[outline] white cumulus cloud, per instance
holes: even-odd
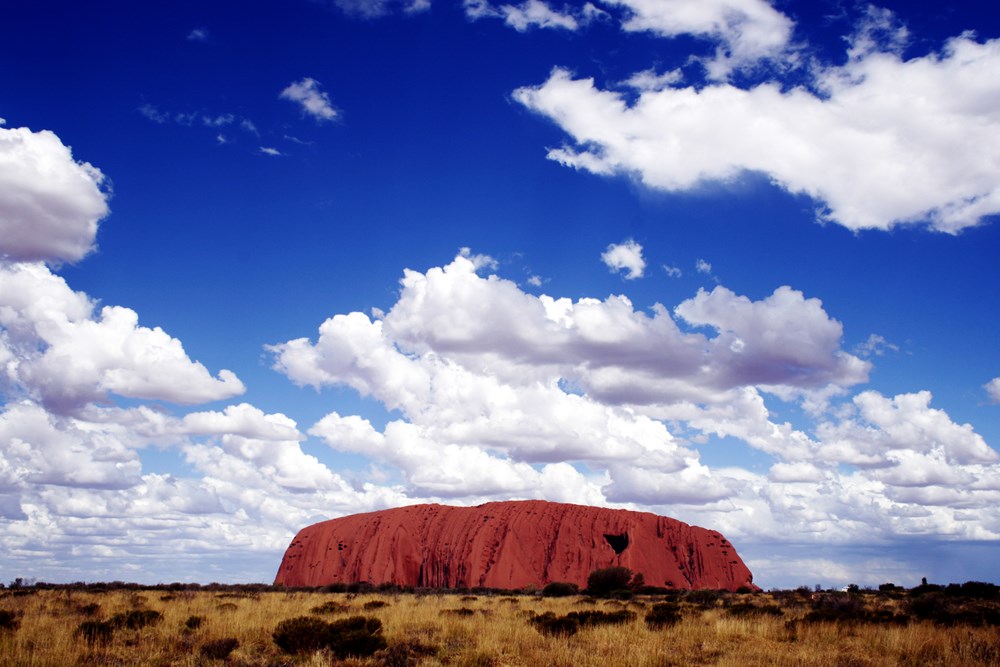
[[[629,239],[620,244],[610,244],[601,256],[602,261],[614,272],[624,272],[627,280],[637,279],[643,276],[646,264],[642,254],[642,246],[633,240]]]
[[[761,59],[780,55],[790,40],[793,24],[791,20],[764,0],[611,0],[610,4],[624,8],[627,13],[622,25],[625,31],[647,31],[665,37],[692,35],[706,38],[719,43],[714,57],[705,61],[709,76],[723,78],[736,68],[751,64]]]
[[[992,403],[1000,403],[1000,377],[997,377],[985,384],[984,387]]]
[[[869,365],[839,349],[842,325],[826,316],[820,303],[786,287],[755,303],[721,287],[680,304],[676,313],[691,324],[710,326],[715,334],[683,333],[662,306],[651,316],[636,311],[625,297],[573,300],[526,294],[514,283],[494,275],[483,277],[466,251],[444,268],[405,272],[398,301],[379,321],[361,313],[337,314],[322,324],[316,342],[303,338],[272,346],[276,367],[299,385],[348,386],[402,414],[381,432],[352,416],[330,415],[311,430],[336,449],[367,454],[401,470],[410,487],[420,493],[540,493],[539,471],[527,465],[580,461],[603,475],[599,485],[610,502],[693,502],[724,498],[734,487],[718,479],[652,415],[671,413],[697,420],[700,412],[686,408],[693,403],[732,406],[735,391],[757,384],[823,387],[834,381],[849,385],[864,380]],[[775,428],[764,415],[761,441],[773,441]],[[506,472],[479,482],[478,465]],[[464,474],[439,465],[451,460]]]
[[[105,306],[97,312],[95,306],[85,294],[72,291],[61,277],[55,275],[43,264],[0,264],[0,356],[12,359],[5,368],[6,383],[58,412],[72,411],[88,403],[104,401],[110,393],[127,398],[154,399],[186,404],[224,399],[244,392],[244,385],[231,371],[223,370],[214,378],[203,365],[190,359],[179,340],[171,337],[161,329],[139,326],[136,312],[120,306]]]
[[[555,69],[544,84],[517,89],[514,99],[557,123],[571,138],[570,144],[549,150],[549,158],[567,166],[605,175],[629,173],[651,188],[672,191],[688,190],[708,181],[727,182],[746,172],[761,172],[787,191],[809,195],[818,203],[817,216],[855,230],[888,229],[901,224],[925,224],[938,231],[956,233],[1000,212],[1000,81],[993,74],[1000,65],[1000,39],[981,42],[965,35],[950,40],[941,52],[907,60],[892,52],[864,50],[843,65],[819,70],[814,81],[821,94],[799,87],[783,88],[774,81],[745,89],[729,84],[644,90],[633,102],[617,91],[599,89],[593,79],[576,77],[565,69]]]
[[[89,163],[75,160],[69,148],[51,131],[34,132],[26,128],[0,128],[0,256],[15,261],[76,262],[93,250],[99,221],[108,215],[106,178],[100,170]]]

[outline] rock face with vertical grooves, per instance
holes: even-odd
[[[585,586],[589,573],[596,569],[622,565],[644,576],[646,585],[684,589],[736,589],[744,586],[753,588],[752,575],[731,544],[720,533],[654,514],[540,501],[491,502],[471,508],[424,504],[343,517],[308,526],[298,533],[286,551],[274,583],[289,586],[319,586],[335,583],[365,582],[417,587],[514,589],[560,581]]]

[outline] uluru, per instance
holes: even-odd
[[[364,582],[415,587],[516,589],[568,581],[584,587],[591,571],[620,565],[643,575],[646,585],[682,589],[723,589],[754,588],[751,573],[730,542],[718,532],[651,513],[531,500],[486,503],[472,508],[424,504],[346,516],[314,524],[302,529],[287,548],[275,579],[275,585],[315,587],[338,583]]]

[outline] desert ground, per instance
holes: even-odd
[[[148,588],[130,585],[27,586],[0,591],[0,659],[4,666],[107,665],[166,666],[221,665],[267,667],[302,665],[509,667],[546,665],[604,667],[690,665],[746,666],[751,665],[879,666],[898,665],[1000,665],[1000,599],[994,586],[969,583],[963,586],[821,592],[807,590],[759,592],[683,591],[599,598],[557,590],[463,592],[378,590],[362,586],[307,590],[282,590],[267,586],[173,585]]]

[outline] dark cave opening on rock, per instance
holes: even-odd
[[[629,545],[629,538],[627,532],[619,535],[604,534],[605,539],[615,552],[617,554],[621,554]]]

